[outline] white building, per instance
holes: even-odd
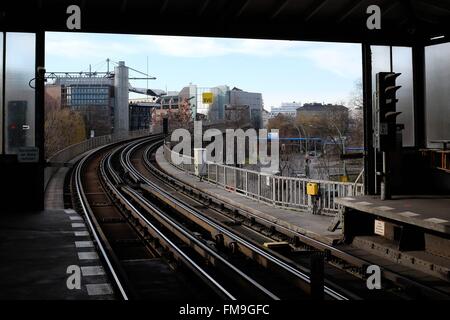
[[[291,116],[295,117],[296,116],[297,108],[301,107],[303,105],[299,102],[293,102],[291,103],[282,103],[280,107],[272,107],[271,112],[271,117],[274,117],[280,114],[286,115],[287,116]]]
[[[218,121],[223,121],[225,118],[225,106],[248,106],[249,113],[249,117],[254,126],[258,128],[262,126],[262,115],[263,105],[262,94],[260,93],[247,92],[237,88],[230,89],[228,85],[222,85],[214,87],[200,87],[191,83],[190,85],[183,88],[180,92],[180,97],[190,99],[191,106],[194,117],[196,113],[204,114],[207,118],[209,120],[213,122]],[[205,103],[203,100],[203,93],[211,93],[213,98],[211,103]]]

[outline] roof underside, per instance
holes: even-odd
[[[94,32],[227,37],[306,40],[352,42],[366,42],[384,44],[403,44],[426,43],[433,37],[444,35],[447,42],[450,34],[450,1],[446,0],[88,0],[34,0],[22,1],[2,0],[0,4],[0,29],[5,30],[28,31],[42,30],[51,31],[69,31],[66,26],[66,9],[69,5],[78,4],[81,8],[81,32]],[[378,5],[381,9],[381,30],[369,30],[365,24],[369,16],[366,12],[368,5]]]

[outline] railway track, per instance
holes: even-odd
[[[217,298],[232,300],[244,298],[252,298],[268,300],[279,300],[278,296],[250,276],[247,270],[243,271],[202,241],[193,233],[170,219],[158,208],[145,201],[137,191],[127,186],[113,167],[114,158],[124,146],[118,146],[95,151],[82,159],[75,171],[75,186],[80,206],[85,214],[89,227],[112,279],[118,295],[121,299],[155,297],[155,292],[150,291],[154,286],[155,279],[159,279],[162,275],[147,271],[153,267],[156,261],[163,260],[179,273],[188,274],[189,280],[195,282],[194,288],[201,282],[202,286],[200,295],[210,299],[212,292]],[[177,292],[186,291],[179,286]],[[143,287],[142,283],[150,283]],[[167,286],[159,284],[159,288]],[[173,272],[170,277],[176,277]],[[168,299],[180,298],[176,296]],[[157,268],[161,268],[160,262]]]
[[[200,299],[208,297],[213,293],[220,298],[234,299],[234,297],[197,265],[187,257],[183,256],[183,252],[176,243],[171,241],[157,228],[147,221],[139,219],[140,212],[125,199],[121,197],[119,191],[112,182],[114,175],[107,172],[109,160],[108,156],[112,153],[111,149],[121,147],[112,146],[93,151],[79,162],[74,173],[74,187],[79,206],[84,214],[90,231],[93,236],[102,260],[106,266],[117,297],[124,300],[153,298],[157,300],[189,298],[196,297]],[[196,276],[203,277],[204,281],[200,283],[189,274],[185,277],[180,277],[177,271],[189,269],[196,272]],[[182,263],[178,264],[166,254],[171,250],[180,252]],[[201,286],[206,283],[209,287]]]
[[[391,283],[389,290],[366,290],[364,272],[370,262],[354,255],[341,248],[330,246],[282,227],[271,222],[201,194],[201,192],[162,172],[154,162],[152,156],[163,140],[163,136],[153,136],[126,143],[110,146],[93,151],[81,160],[74,170],[73,189],[78,207],[83,213],[114,285],[117,297],[123,299],[184,299],[173,292],[184,292],[189,299],[193,296],[206,299],[258,299],[267,300],[304,299],[312,296],[336,300],[361,299],[395,299],[410,298],[409,292],[403,288],[414,288],[413,293],[421,297],[448,298],[446,293],[388,270],[383,270],[383,277]],[[315,279],[310,267],[312,258],[319,255],[325,258],[325,284],[321,285]],[[291,250],[278,252],[266,248],[261,244],[272,241],[289,241]],[[162,287],[172,288],[161,294],[155,287],[155,280],[161,282],[161,276],[166,283]],[[323,290],[318,295],[317,288]]]
[[[324,254],[328,263],[328,272],[342,287],[348,287],[351,282],[358,285],[349,287],[350,292],[358,292],[357,297],[368,299],[407,299],[416,298],[449,299],[449,285],[443,281],[426,278],[425,282],[420,280],[421,274],[417,275],[418,279],[406,276],[402,273],[396,272],[396,267],[389,263],[394,269],[382,266],[382,273],[385,290],[368,290],[365,283],[367,267],[372,264],[380,264],[380,258],[365,253],[353,254],[356,250],[349,245],[331,246],[323,243],[304,235],[290,230],[265,219],[233,207],[218,200],[205,197],[200,191],[186,185],[177,179],[166,174],[159,169],[152,159],[152,154],[159,144],[155,143],[148,146],[142,154],[142,161],[148,171],[153,174],[153,179],[157,179],[171,184],[174,189],[208,208],[208,214],[213,215],[215,211],[239,222],[239,228],[243,226],[267,235],[276,241],[290,241],[294,252],[284,252],[283,256],[287,256],[291,261],[296,262],[304,266],[308,264],[307,253],[320,251]],[[342,270],[353,277],[347,278],[335,269]],[[355,276],[362,281],[355,281]]]
[[[122,152],[120,163],[128,179],[134,184],[135,188],[142,190],[144,194],[138,197],[135,192],[128,191],[136,200],[157,203],[164,206],[168,209],[177,212],[177,222],[189,225],[193,231],[202,234],[207,241],[212,241],[218,249],[223,248],[222,252],[232,251],[235,255],[230,257],[243,256],[247,260],[251,260],[265,270],[260,276],[262,281],[266,281],[271,270],[281,277],[280,282],[284,287],[288,288],[294,285],[294,292],[301,291],[309,295],[313,287],[307,270],[292,265],[275,252],[266,250],[247,237],[241,235],[218,223],[204,214],[186,199],[180,200],[173,193],[147,177],[143,172],[143,167],[136,168],[141,162],[141,157],[133,158],[133,154],[147,143],[143,141],[128,145]],[[335,288],[325,285],[323,294],[328,299],[346,300],[353,296],[341,288]],[[146,153],[157,145],[156,143],[147,148]],[[254,237],[263,237],[252,231]],[[152,195],[152,197],[147,197],[143,195]]]

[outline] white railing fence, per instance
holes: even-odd
[[[317,183],[319,185],[320,195],[316,201],[319,214],[335,215],[338,211],[339,207],[334,201],[335,198],[362,195],[364,191],[362,183],[329,181],[271,175],[259,172],[211,162],[206,162],[206,174],[203,179],[229,191],[240,194],[249,198],[276,206],[297,210],[312,212],[314,199],[306,191],[307,182]],[[167,161],[176,167],[195,176],[193,157],[182,155],[185,160],[180,164],[176,164],[171,160],[181,156],[177,153],[172,157],[173,152],[168,145],[164,145],[164,156]]]

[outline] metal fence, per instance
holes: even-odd
[[[152,133],[149,129],[144,130],[139,130],[115,134],[113,134],[95,137],[67,147],[59,151],[47,159],[47,166],[44,173],[44,188],[46,188],[48,183],[53,175],[58,169],[59,167],[63,166],[68,162],[78,156],[92,149],[112,143],[148,135]]]
[[[339,206],[334,202],[334,198],[363,195],[363,183],[346,182],[342,182],[278,176],[211,162],[206,162],[206,175],[202,178],[231,192],[237,193],[252,199],[270,204],[276,206],[297,210],[306,211],[312,211],[315,199],[318,212],[316,213],[334,215],[339,211]],[[164,144],[164,156],[167,161],[176,167],[189,173],[195,175],[195,171],[193,158],[185,155],[174,154],[174,157],[183,157],[186,161],[180,164],[175,164],[172,160],[172,153],[176,153]],[[307,182],[318,183],[320,197],[314,198],[306,193]]]

